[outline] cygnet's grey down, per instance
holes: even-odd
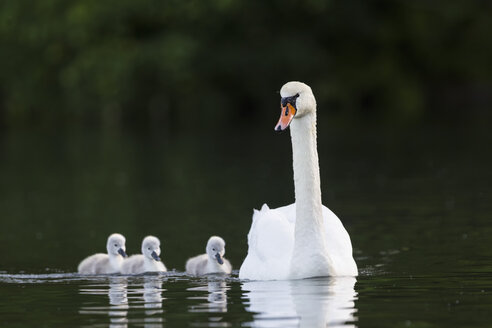
[[[124,261],[121,268],[121,274],[139,274],[147,272],[166,272],[167,270],[165,266],[161,261],[160,256],[161,252],[159,239],[153,236],[148,236],[143,239],[142,245],[141,249],[142,253],[143,254],[133,255]]]
[[[221,237],[215,236],[211,236],[207,243],[206,250],[206,254],[199,255],[195,257],[189,259],[186,263],[186,273],[193,275],[203,275],[213,273],[223,273],[230,274],[232,270],[232,267],[229,261],[223,257],[225,253],[225,241]]]
[[[86,258],[78,265],[78,274],[108,274],[119,273],[120,269],[125,257],[127,257],[125,243],[125,237],[117,232],[108,237],[106,248],[107,248],[107,254],[99,253],[90,256]]]

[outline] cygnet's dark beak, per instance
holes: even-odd
[[[220,254],[221,253],[216,253],[215,258],[216,256],[217,261],[221,266],[224,262]]]
[[[162,260],[160,258],[154,250],[151,254],[152,258],[157,261],[158,261]]]
[[[127,255],[125,251],[121,248],[119,248],[118,251],[119,254],[125,258],[127,257]]]

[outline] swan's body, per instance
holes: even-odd
[[[124,274],[140,274],[148,272],[166,272],[167,270],[164,264],[160,261],[151,260],[141,254],[137,254],[131,256],[123,262],[121,273]]]
[[[109,236],[107,242],[107,254],[99,253],[90,256],[85,259],[78,265],[78,274],[110,274],[119,273],[126,254],[125,240],[124,236],[115,233]]]
[[[260,211],[254,212],[252,225],[248,237],[248,254],[241,267],[239,275],[240,279],[267,280],[294,279],[321,276],[357,276],[357,267],[352,255],[352,247],[350,237],[337,216],[321,204],[321,192],[316,137],[316,103],[311,90],[307,85],[299,82],[289,82],[281,88],[282,104],[282,113],[276,130],[284,130],[290,123],[293,154],[294,177],[296,204],[270,210],[265,204]]]
[[[156,237],[150,236],[146,236],[143,241],[141,249],[143,254],[133,255],[124,261],[121,267],[121,274],[140,274],[148,272],[166,272],[167,270],[165,266],[161,261],[159,257],[161,252],[160,247],[160,241]]]
[[[225,243],[223,239],[217,236],[213,236],[208,240],[206,250],[206,254],[202,254],[189,259],[186,263],[186,273],[192,275],[202,275],[214,273],[221,273],[230,274],[232,270],[232,267],[229,261],[222,256],[225,254]]]

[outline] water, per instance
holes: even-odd
[[[162,327],[170,326],[215,327],[243,326],[250,327],[338,327],[372,326],[385,327],[406,326],[421,327],[446,326],[466,327],[489,326],[491,302],[492,274],[473,274],[422,276],[367,275],[357,278],[317,278],[293,281],[255,282],[241,282],[237,278],[214,276],[199,278],[188,277],[181,273],[173,272],[165,275],[81,277],[75,274],[39,274],[35,275],[7,274],[0,275],[2,296],[0,311],[3,326],[38,326],[125,327],[129,326]]]
[[[274,135],[269,129],[244,139],[245,131],[240,129],[223,135],[140,136],[129,134],[102,135],[89,132],[66,132],[63,136],[22,133],[3,136],[0,145],[0,257],[0,322],[2,327],[120,327],[133,326],[156,327],[327,327],[489,327],[492,307],[492,275],[490,167],[492,163],[488,130],[454,128],[393,131],[339,129],[329,125],[319,137],[323,200],[342,220],[352,238],[360,275],[356,278],[318,278],[295,281],[257,282],[239,281],[236,270],[232,276],[188,277],[182,273],[186,259],[204,251],[206,240],[214,233],[226,239],[226,255],[237,271],[246,252],[246,235],[250,225],[252,210],[267,202],[272,208],[293,202],[290,142],[288,134]],[[128,254],[137,253],[143,236],[153,233],[162,240],[162,257],[167,267],[175,269],[166,275],[84,277],[73,273],[83,256],[104,250],[106,237],[114,231],[126,235]]]

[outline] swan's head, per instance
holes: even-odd
[[[160,243],[159,239],[153,236],[148,236],[146,237],[145,237],[142,243],[142,248],[141,250],[143,255],[148,258],[156,261],[160,261],[161,260],[159,256],[161,255]]]
[[[124,236],[120,234],[116,233],[114,233],[108,237],[107,244],[107,248],[108,254],[113,255],[120,255],[124,257],[127,257],[125,244],[126,240]]]
[[[225,241],[220,237],[216,236],[212,236],[208,241],[206,248],[206,253],[208,254],[209,258],[216,261],[221,265],[224,263],[223,258],[223,257],[225,253]]]
[[[293,119],[299,118],[316,110],[316,102],[314,96],[310,87],[302,82],[292,81],[283,85],[280,91],[281,99],[281,113],[280,118],[275,128],[276,131],[283,131],[289,126]]]

